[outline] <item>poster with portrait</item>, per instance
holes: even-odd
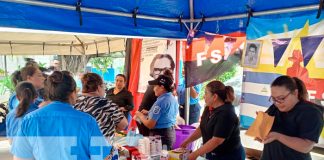
[[[171,69],[175,74],[176,64],[176,41],[164,40],[159,40],[143,39],[142,44],[141,54],[140,67],[140,71],[138,88],[138,92],[143,93],[144,93],[148,85],[148,81],[155,79],[161,74],[162,74],[165,69]]]
[[[257,68],[259,62],[260,56],[262,45],[262,41],[246,41],[244,52],[242,58],[242,66],[245,67],[253,68]]]

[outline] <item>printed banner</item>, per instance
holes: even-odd
[[[148,83],[148,81],[152,80],[156,78],[161,74],[162,74],[165,69],[171,69],[175,74],[176,64],[176,41],[162,40],[143,39],[142,42],[140,65],[140,70],[138,88],[138,92],[143,93],[144,93],[147,87]]]
[[[236,37],[214,36],[212,37],[208,36],[208,37],[196,39],[192,43],[185,51],[184,57],[183,57],[185,65],[185,75],[190,75],[186,79],[186,85],[187,87],[196,85],[206,81],[213,78],[218,75],[220,75],[230,69],[233,65],[238,63],[240,58],[240,52],[236,52],[240,45],[245,41],[245,37]],[[186,45],[185,41],[183,45],[183,46],[187,46]]]
[[[256,41],[254,40],[262,41],[262,46],[259,63],[256,68],[244,68],[244,74],[242,90],[242,94],[240,116],[240,122],[242,127],[247,128],[252,124],[256,116],[256,111],[264,111],[272,104],[268,101],[270,94],[270,85],[273,80],[279,76],[283,75],[287,75],[300,78],[306,85],[309,95],[311,101],[321,105],[324,105],[324,27],[324,21],[321,19],[317,19],[315,14],[292,18],[282,18],[275,21],[268,19],[255,18],[251,19],[247,32],[247,43],[251,40]],[[324,133],[322,133],[320,141],[320,145],[324,146]]]

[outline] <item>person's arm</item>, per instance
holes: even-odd
[[[193,86],[191,87],[190,88],[190,97],[194,98],[198,98],[199,94]]]
[[[214,137],[210,139],[210,140],[197,150],[191,153],[188,158],[189,160],[194,159],[196,159],[198,156],[208,153],[212,151],[217,147],[223,143],[225,139],[224,138]]]
[[[129,92],[125,95],[126,99],[126,106],[123,107],[128,111],[132,111],[134,108],[133,97],[131,93]]]
[[[200,127],[198,127],[191,136],[184,141],[181,145],[181,148],[186,148],[188,144],[196,140],[202,136]]]
[[[266,138],[265,137],[264,143],[266,144],[271,142],[275,140],[277,140],[285,145],[290,148],[295,150],[299,152],[305,153],[309,153],[313,147],[315,143],[316,142],[311,141],[307,139],[303,139],[301,138],[288,136],[280,133],[274,132],[270,132]]]
[[[146,116],[142,113],[138,111],[135,113],[136,115],[140,120],[147,128],[152,129],[155,127],[156,123],[156,121],[152,119],[148,119],[147,116]]]

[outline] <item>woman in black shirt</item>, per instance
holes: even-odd
[[[275,160],[292,159],[305,160],[312,159],[309,153],[313,147],[316,142],[317,144],[323,125],[323,119],[322,112],[313,103],[306,101],[307,97],[301,83],[288,76],[280,76],[271,83],[271,95],[270,99],[273,104],[266,112],[270,115],[275,117],[274,123],[268,135],[263,141],[264,147],[261,159],[264,160]]]
[[[189,160],[193,160],[202,155],[206,154],[206,159],[213,160],[215,159],[220,160],[245,160],[245,155],[244,150],[241,144],[240,137],[239,125],[239,121],[234,111],[234,107],[231,103],[234,99],[234,93],[233,88],[229,86],[225,86],[222,82],[218,81],[212,81],[206,86],[204,98],[206,105],[205,109],[201,118],[201,124],[196,130],[189,138],[184,141],[181,147],[186,148],[187,145],[201,137],[203,138],[204,145],[197,150],[193,152],[189,155]]]
[[[132,93],[127,90],[126,85],[126,76],[122,74],[118,74],[115,79],[115,87],[111,89],[109,89],[106,93],[106,97],[114,103],[118,105],[119,108],[123,111],[126,118],[127,118],[129,124],[132,118],[130,114],[130,111],[132,111],[134,107],[133,98]]]

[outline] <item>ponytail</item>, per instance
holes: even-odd
[[[309,99],[308,96],[308,92],[305,85],[303,81],[296,77],[293,77],[294,82],[295,81],[298,92],[298,99],[301,101],[307,101]]]
[[[16,116],[17,118],[22,116],[26,113],[29,108],[30,104],[33,103],[34,99],[37,98],[37,93],[34,87],[31,83],[27,82],[22,82],[17,85],[16,90],[17,97],[19,100],[19,104],[17,108]]]
[[[235,98],[234,94],[234,90],[233,87],[229,86],[225,86],[226,98],[224,102],[228,103],[232,103],[233,102]]]

